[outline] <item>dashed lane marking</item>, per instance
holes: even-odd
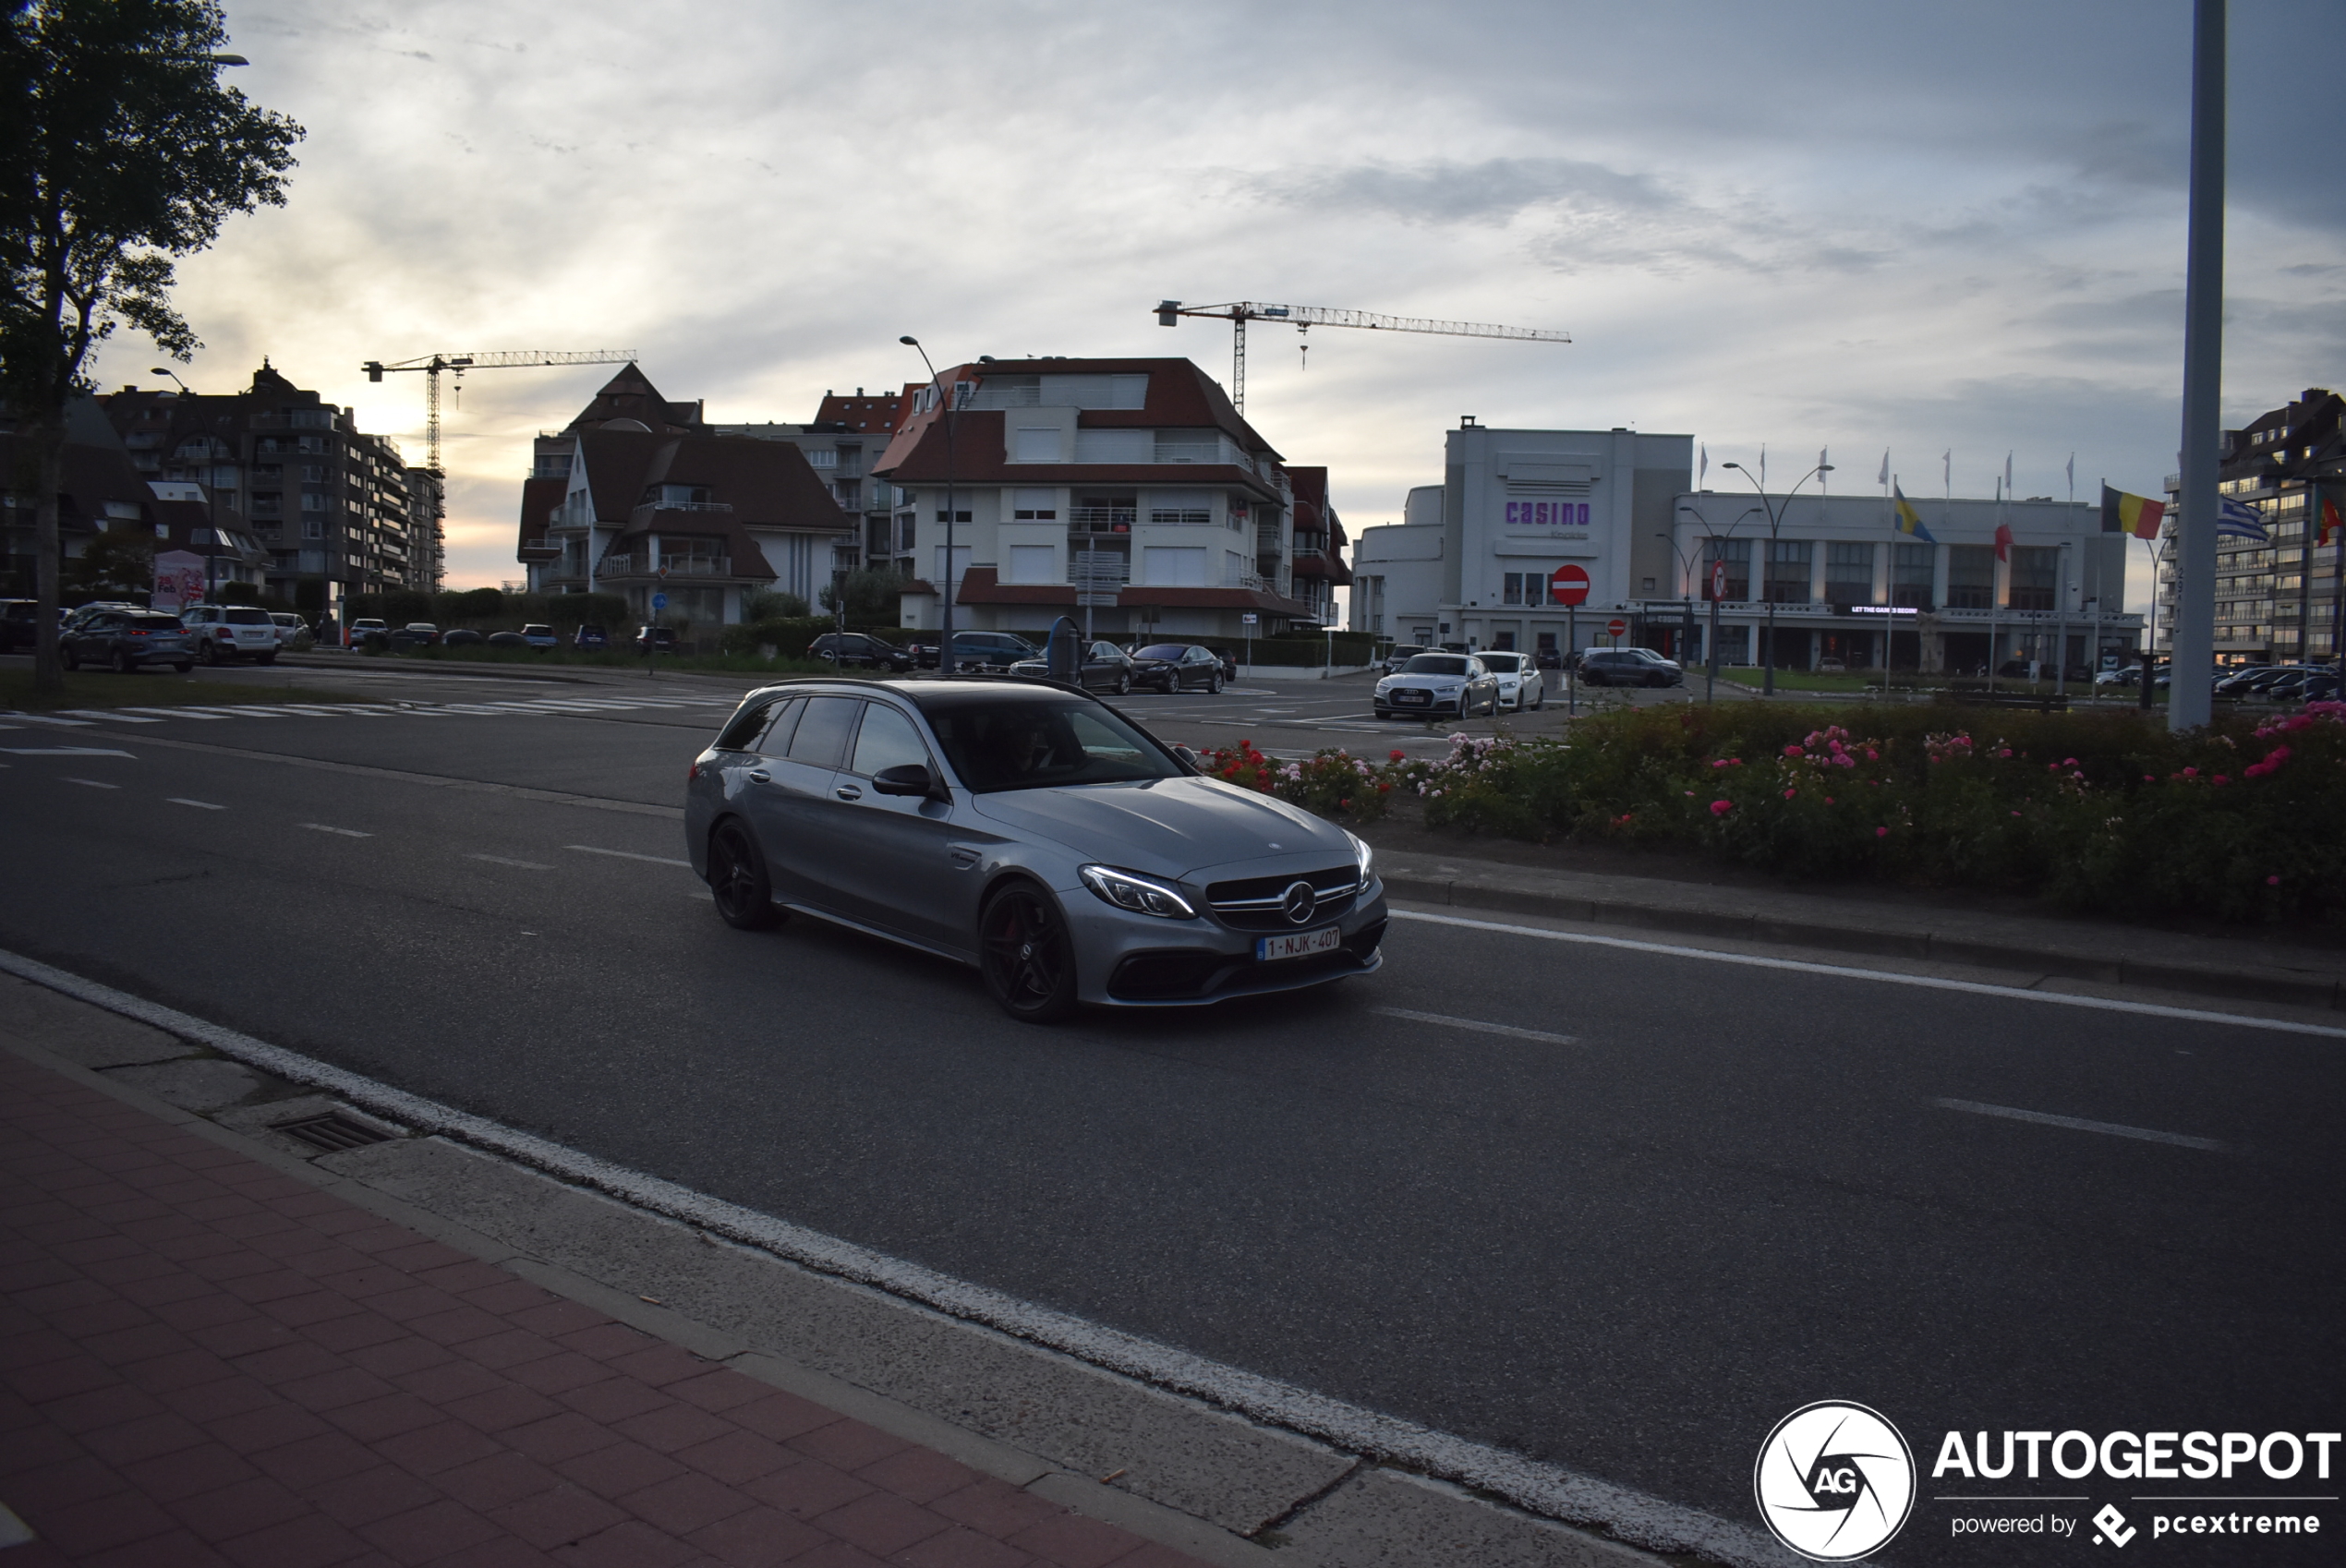
[[[591,846],[572,844],[562,846],[566,850],[653,863],[689,867],[691,862],[685,859],[650,855]]]
[[[2217,1140],[1958,1099],[1935,1098],[1931,1104],[1948,1110],[2206,1151],[2221,1151],[2226,1145]]]
[[[63,775],[63,781],[103,790],[118,790],[120,785],[114,783]]]
[[[30,723],[53,725],[64,728],[75,728],[91,727],[91,720],[11,711],[0,715],[7,719]]]
[[[196,800],[191,798],[169,797],[167,802],[210,811],[224,811],[227,809],[224,805]]]
[[[360,838],[372,837],[371,833],[316,823],[303,823],[298,826],[306,829],[334,835]]]
[[[67,715],[103,721],[139,723],[155,723],[163,721],[156,718],[129,717],[127,710],[112,713],[101,710],[74,709],[58,711]]]
[[[9,747],[0,749],[9,754],[21,755],[90,756],[118,756],[129,758],[134,754],[118,749],[69,746],[37,748]]]
[[[465,857],[471,860],[514,868],[539,871],[551,870],[555,868],[547,863],[482,853],[472,853]]]
[[[1462,1031],[1518,1038],[1561,1045],[1576,1044],[1579,1043],[1574,1036],[1481,1020],[1377,1005],[1367,1009],[1376,1015],[1431,1024]]]

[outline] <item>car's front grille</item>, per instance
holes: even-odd
[[[1118,1000],[1159,1001],[1192,998],[1200,995],[1226,967],[1236,961],[1225,955],[1204,951],[1170,951],[1136,954],[1125,959],[1113,972],[1107,989]]]
[[[1208,904],[1223,923],[1235,929],[1253,931],[1288,931],[1340,915],[1350,907],[1360,887],[1357,867],[1340,866],[1288,875],[1232,880],[1212,884],[1207,890]],[[1314,896],[1312,907],[1301,921],[1290,919],[1285,901],[1288,891],[1298,880],[1311,883]]]

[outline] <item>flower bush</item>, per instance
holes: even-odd
[[[1340,749],[1324,749],[1307,759],[1280,762],[1253,748],[1251,740],[1241,740],[1236,746],[1202,753],[1199,764],[1208,774],[1244,788],[1267,793],[1320,814],[1368,820],[1384,815],[1396,785],[1404,781],[1409,767],[1403,754],[1396,750],[1387,764],[1377,766]]]
[[[2200,913],[2234,921],[2326,918],[2346,913],[2346,705],[2328,702],[2263,722],[2239,718],[2181,736],[2133,714],[1989,713],[1945,706],[1868,710],[1862,737],[1843,727],[1837,711],[1756,704],[1616,708],[1582,721],[1565,739],[1452,739],[1451,755],[1432,765],[1353,766],[1421,798],[1429,825],[1542,840],[1578,838],[1690,849],[1790,877],[1860,877],[2038,894],[2062,907],[2115,913]]]

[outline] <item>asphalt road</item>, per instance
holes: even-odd
[[[804,919],[765,935],[724,928],[683,862],[674,806],[685,765],[723,716],[723,689],[677,681],[465,686],[421,675],[370,690],[381,712],[0,724],[0,946],[787,1219],[1224,1360],[1752,1524],[1751,1460],[1778,1418],[1814,1399],[1852,1398],[1889,1413],[1918,1453],[1922,1497],[1894,1562],[2066,1561],[2086,1542],[1950,1541],[1951,1493],[2091,1494],[2130,1509],[2144,1482],[1932,1483],[1928,1468],[1946,1430],[2337,1430],[2341,1423],[2341,1041],[1555,940],[1539,935],[1397,920],[1381,975],[1317,993],[1202,1014],[1111,1015],[1041,1031],[999,1017],[971,973]],[[1132,710],[1178,741],[1276,718],[1298,735],[1350,733],[1338,708],[1246,688],[1215,698],[1134,699]],[[2329,1561],[2330,1541],[2251,1556],[2166,1539],[2163,1561]],[[1953,1100],[2198,1140],[2176,1142],[1948,1107]],[[2240,1476],[2224,1494],[2337,1494],[2308,1473],[2287,1484]]]

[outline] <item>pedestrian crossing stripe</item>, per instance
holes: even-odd
[[[18,728],[26,723],[79,729],[98,724],[154,724],[181,719],[201,722],[243,718],[267,718],[361,717],[532,716],[596,718],[613,714],[649,709],[734,708],[737,697],[675,697],[671,698],[504,700],[475,704],[393,704],[379,702],[345,704],[189,705],[170,706],[127,706],[113,709],[81,708],[42,714],[0,710],[0,728]]]

